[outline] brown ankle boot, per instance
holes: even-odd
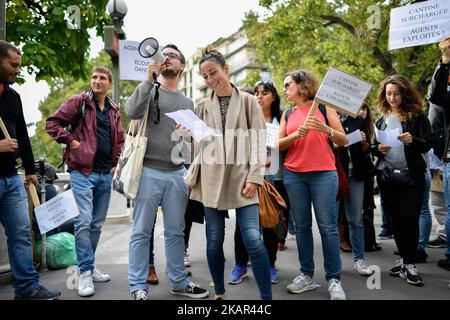
[[[158,277],[157,276],[156,271],[154,266],[150,266],[149,269],[148,273],[147,282],[152,285],[155,285],[159,283]]]

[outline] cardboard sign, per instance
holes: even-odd
[[[120,40],[119,43],[119,58],[120,80],[135,80],[142,81],[147,78],[147,66],[151,60],[150,58],[144,58],[139,55],[138,49],[140,42],[134,41]]]
[[[431,0],[393,9],[391,11],[389,37],[389,50],[422,45],[439,42],[445,37],[450,35],[450,1],[446,0]]]
[[[325,104],[339,111],[356,118],[358,112],[368,95],[373,85],[365,81],[355,77],[336,68],[330,67],[322,82],[314,100]]]
[[[71,188],[69,190],[59,194],[53,198],[34,209],[35,211],[37,221],[41,234],[43,234],[56,228],[65,222],[78,215],[79,211],[77,206]]]

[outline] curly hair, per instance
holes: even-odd
[[[424,110],[424,105],[423,100],[420,96],[417,90],[413,88],[407,78],[401,75],[392,75],[383,80],[378,91],[377,96],[377,108],[383,115],[387,115],[391,111],[391,107],[386,98],[386,88],[388,84],[393,84],[397,86],[400,91],[401,97],[401,104],[398,109],[400,116],[400,120],[406,120],[419,113]]]
[[[310,72],[306,70],[299,70],[294,72],[288,73],[284,75],[284,78],[291,77],[299,87],[299,91],[298,93],[300,97],[304,100],[310,100],[314,99],[319,87],[319,82],[317,76]]]
[[[203,49],[202,50],[202,55],[200,59],[199,66],[199,67],[205,62],[211,60],[218,64],[219,64],[223,69],[226,63],[225,59],[221,52],[220,52],[214,47],[210,45]]]

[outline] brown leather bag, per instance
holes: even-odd
[[[264,179],[263,185],[258,187],[259,207],[259,213],[260,225],[265,228],[271,228],[275,226],[279,223],[280,217],[280,211],[287,208],[286,204],[284,200],[275,188],[274,186]]]

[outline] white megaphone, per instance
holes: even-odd
[[[166,59],[163,55],[160,49],[158,41],[154,38],[150,37],[145,39],[140,43],[138,50],[139,54],[144,58],[149,58],[153,60],[155,62],[160,64],[161,66],[166,60]]]

